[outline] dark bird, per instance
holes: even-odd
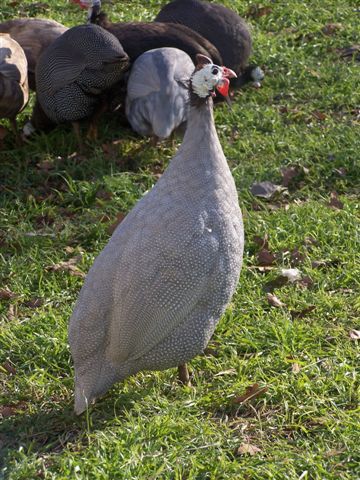
[[[28,76],[29,86],[31,90],[36,90],[35,79],[35,70],[37,61],[44,50],[56,39],[65,32],[68,28],[55,21],[46,19],[30,18],[19,18],[0,23],[0,33],[8,33],[13,39],[17,41],[24,51],[28,62]]]
[[[101,12],[92,20],[113,34],[120,42],[132,62],[139,56],[146,51],[157,48],[168,47],[177,48],[186,52],[194,62],[197,54],[200,53],[208,56],[215,62],[222,65],[222,59],[216,47],[208,40],[198,33],[183,25],[166,23],[126,22],[113,23],[109,21],[106,14]]]
[[[82,144],[78,122],[83,119],[90,119],[88,137],[97,138],[97,128],[96,123],[99,116],[107,107],[106,92],[122,79],[124,71],[128,68],[128,57],[118,40],[110,33],[97,25],[87,24],[70,28],[47,48],[39,58],[36,69],[37,98],[45,114],[55,123],[72,122],[81,148]]]
[[[127,84],[126,107],[126,116],[133,129],[140,135],[151,136],[155,141],[164,139],[168,137],[187,120],[189,98],[188,91],[188,83],[195,66],[190,57],[181,50],[169,47],[164,47],[159,49],[149,50],[138,57],[132,66]]]
[[[0,36],[0,118],[8,118],[16,136],[17,142],[20,142],[20,139],[17,128],[16,119],[17,114],[21,112],[28,102],[29,96],[27,68],[27,62],[25,54],[23,50],[19,44],[7,34],[1,33]]]
[[[156,22],[168,22],[182,24],[192,29],[200,34],[214,45],[218,50],[222,58],[223,64],[234,70],[239,77],[231,82],[233,86],[240,86],[250,81],[254,82],[257,87],[263,78],[264,74],[260,68],[254,65],[248,65],[248,62],[252,47],[252,42],[250,32],[246,23],[237,13],[221,4],[211,3],[199,0],[174,0],[163,7],[155,19]]]
[[[243,227],[236,187],[216,132],[213,116],[213,97],[216,91],[227,97],[230,79],[236,74],[227,68],[213,64],[208,57],[198,55],[195,69],[190,81],[190,108],[186,131],[181,147],[155,186],[141,199],[117,228],[106,246],[95,261],[87,276],[70,320],[69,331],[70,347],[75,367],[75,410],[79,415],[95,399],[106,392],[114,383],[142,370],[160,370],[179,366],[180,379],[187,384],[189,380],[186,363],[204,350],[212,335],[219,319],[231,299],[237,285],[242,264],[243,246]]]

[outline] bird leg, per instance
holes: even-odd
[[[188,369],[186,363],[185,363],[178,366],[178,370],[179,378],[180,382],[187,386],[191,386],[190,378]]]
[[[81,131],[79,122],[72,122],[73,128],[77,141],[79,149],[79,153],[82,154],[83,154],[84,150],[84,146],[83,141],[81,135]]]
[[[17,146],[22,146],[23,144],[23,142],[19,133],[16,120],[15,118],[12,118],[8,120],[10,120],[10,124],[13,132],[15,136]]]
[[[150,138],[150,146],[155,147],[156,147],[159,142],[159,137],[155,136],[157,135],[152,135]]]
[[[96,109],[94,113],[91,118],[89,128],[86,137],[87,139],[96,141],[97,140],[98,132],[97,123],[99,119],[108,109],[108,103],[106,99],[107,98],[103,98],[99,105]]]

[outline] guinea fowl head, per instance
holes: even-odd
[[[97,17],[100,12],[101,8],[101,0],[71,0],[72,3],[74,3],[78,4],[81,8],[89,10],[88,11],[87,22],[90,23],[94,23],[93,19]]]
[[[215,65],[207,56],[200,54],[196,54],[196,65],[195,70],[190,80],[190,87],[192,103],[203,103],[207,98],[216,96],[215,90],[227,99],[228,97],[230,78],[236,78],[237,76],[234,71],[226,67]]]

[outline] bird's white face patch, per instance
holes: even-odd
[[[220,66],[213,64],[207,64],[199,70],[196,70],[192,77],[192,89],[199,97],[203,98],[207,97],[217,84],[218,85],[222,80],[223,78],[223,70]]]

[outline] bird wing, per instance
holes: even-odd
[[[188,205],[177,205],[175,209],[169,206],[174,205],[171,191],[162,203],[156,205],[149,203],[148,208],[138,207],[151,197],[152,191],[132,211],[115,232],[112,238],[95,262],[88,275],[77,305],[75,309],[70,327],[70,342],[81,344],[82,356],[91,355],[97,348],[106,349],[106,356],[115,366],[141,357],[164,339],[175,329],[189,318],[193,309],[197,306],[207,292],[208,280],[217,264],[219,243],[217,237],[205,228],[202,214],[194,215]],[[80,349],[78,344],[74,352]]]

